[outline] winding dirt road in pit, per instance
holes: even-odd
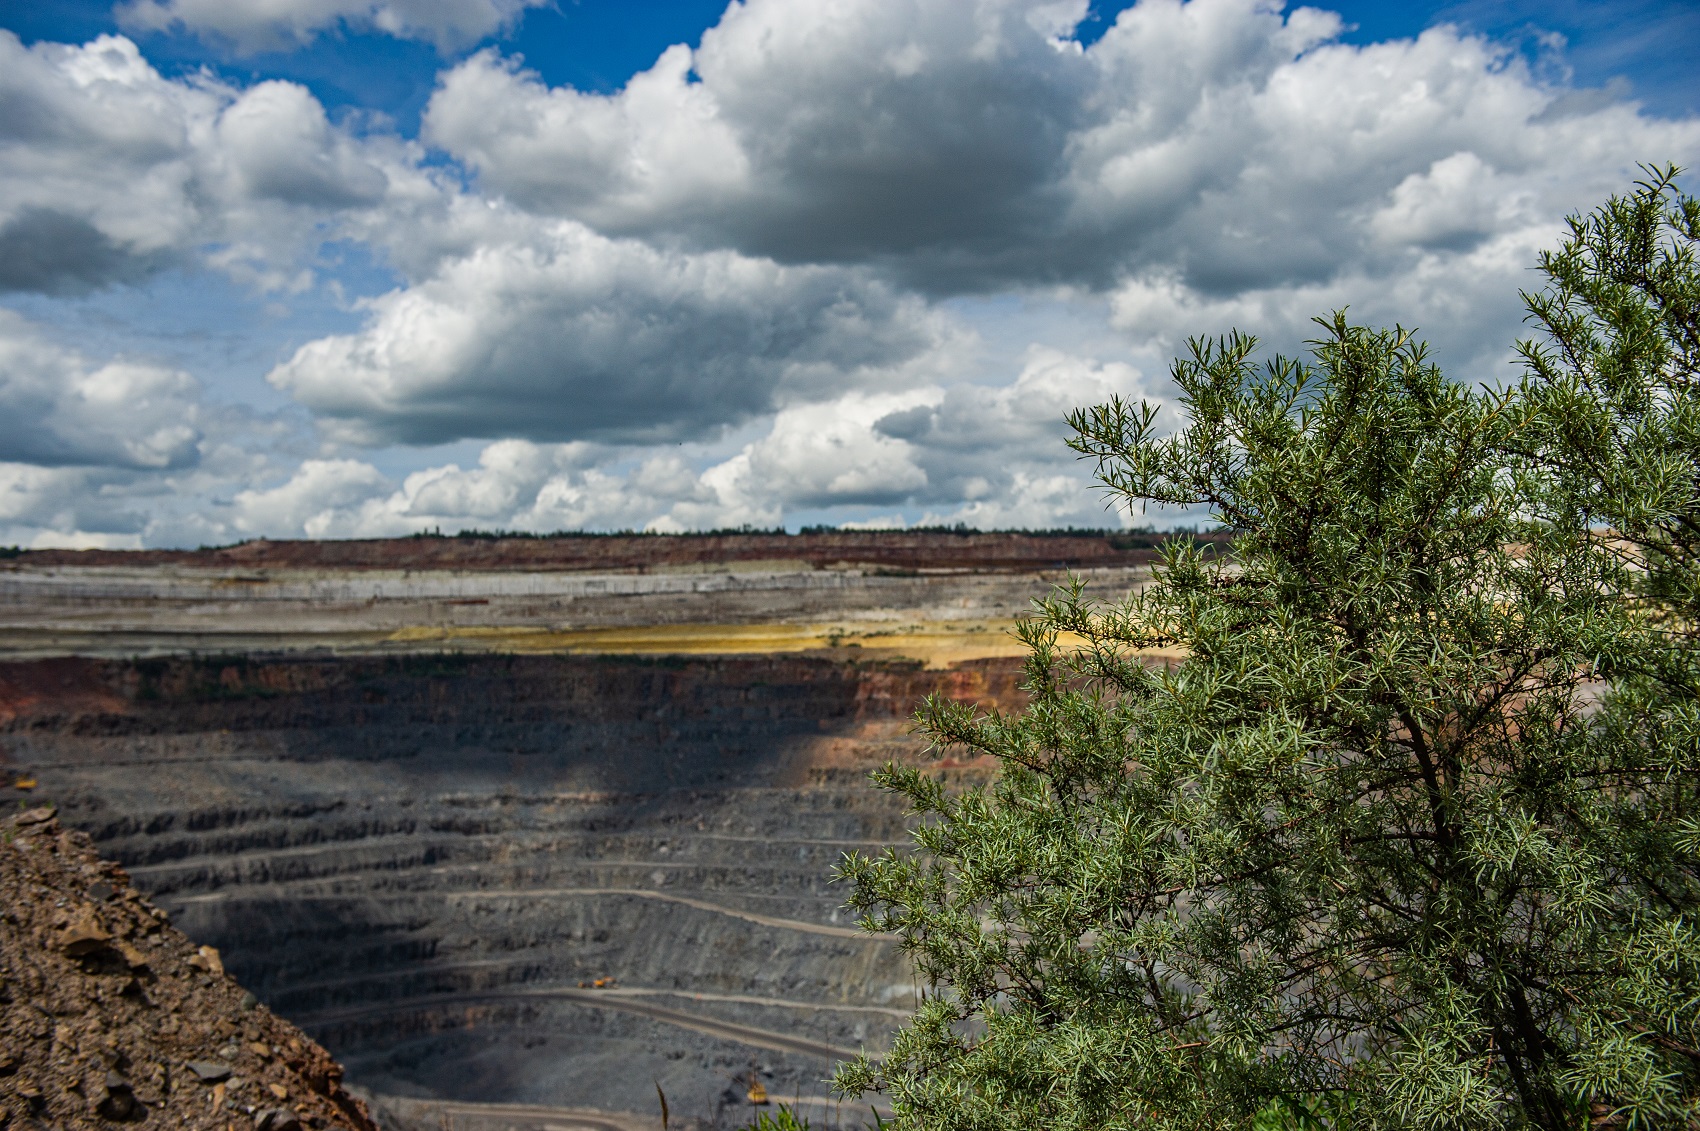
[[[839,927],[765,915],[690,897],[639,889],[617,888],[575,888],[556,888],[515,889],[498,892],[457,892],[444,894],[444,900],[536,898],[559,896],[577,897],[615,895],[663,901],[781,929],[856,940],[889,942],[898,940],[899,935],[864,931],[853,927]]]
[[[526,898],[619,896],[667,902],[783,930],[871,942],[893,942],[900,938],[895,934],[865,931],[855,927],[840,927],[761,914],[690,897],[634,888],[562,888],[463,891],[442,893],[440,897],[444,902],[513,900]],[[268,895],[219,891],[201,895],[178,897],[177,904],[217,903],[267,899]],[[349,896],[348,901],[373,902],[385,897]],[[144,866],[131,869],[132,874],[145,874],[151,869]],[[322,902],[338,897],[317,897]]]
[[[797,1010],[836,1013],[860,1013],[884,1016],[903,1022],[913,1016],[914,1011],[886,1006],[818,1002],[756,995],[670,988],[623,986],[609,986],[594,992],[611,997],[658,997]],[[511,959],[489,959],[463,962],[421,962],[417,968],[437,975],[474,972],[498,972],[516,970],[524,965]],[[337,990],[347,987],[350,982],[338,979],[300,984],[301,988]],[[360,978],[360,984],[368,986],[399,976],[394,974],[378,978],[368,977]],[[417,971],[406,971],[407,976]]]
[[[435,1101],[420,1104],[440,1118],[444,1131],[509,1131],[516,1128],[532,1131],[653,1131],[660,1120],[655,1116],[519,1104],[485,1104],[448,1101]],[[845,1109],[857,1111],[864,1105],[825,1096],[798,1096],[778,1099],[779,1103],[792,1108],[824,1109],[829,1112]],[[891,1115],[888,1109],[879,1112],[883,1119]]]
[[[600,1112],[581,1109],[518,1104],[488,1104],[438,1101],[425,1105],[439,1119],[444,1131],[504,1131],[517,1126],[538,1131],[652,1131],[657,1119],[629,1114]]]
[[[563,1000],[599,1008],[606,1008],[641,1015],[712,1037],[778,1052],[791,1052],[836,1061],[848,1060],[860,1055],[860,1050],[848,1049],[791,1035],[703,1016],[600,990],[552,988],[544,989],[517,989],[422,995],[372,1005],[312,1013],[297,1019],[305,1028],[385,1016],[424,1006],[436,1009],[453,1004],[499,1003],[521,1000]]]

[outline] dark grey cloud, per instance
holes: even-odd
[[[175,258],[166,252],[138,254],[113,239],[85,219],[42,207],[25,208],[0,227],[0,291],[33,292],[54,295],[78,295],[112,284],[134,282],[167,266]]]

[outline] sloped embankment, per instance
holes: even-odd
[[[43,806],[0,821],[0,1128],[108,1129],[116,1124],[212,1131],[323,1128],[376,1131],[363,1105],[340,1086],[342,1069],[298,1028],[276,1016],[223,971],[216,950],[197,946],[131,885],[124,870],[96,854],[87,835],[62,829],[52,809]]]

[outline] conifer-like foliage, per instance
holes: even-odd
[[[1100,482],[1128,503],[1204,504],[1237,533],[1227,554],[1171,541],[1150,585],[1117,606],[1098,605],[1075,583],[1024,625],[1030,707],[991,717],[935,699],[917,717],[932,741],[996,756],[1002,771],[989,787],[951,791],[920,770],[893,765],[878,776],[922,814],[917,851],[847,858],[842,868],[868,927],[901,934],[927,995],[885,1060],[844,1066],[841,1090],[885,1089],[904,1129],[1508,1128],[1693,1127],[1700,1118],[1700,713],[1693,636],[1700,527],[1696,205],[1673,192],[1669,170],[1582,220],[1544,266],[1550,286],[1528,300],[1543,338],[1523,345],[1527,379],[1496,393],[1446,379],[1411,335],[1326,319],[1307,359],[1258,362],[1249,337],[1196,342],[1174,369],[1188,421],[1174,436],[1157,435],[1152,409],[1116,401],[1074,414],[1075,449],[1096,461]],[[1150,661],[1154,648],[1186,656],[1170,666]]]

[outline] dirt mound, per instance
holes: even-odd
[[[197,947],[131,885],[123,869],[98,857],[84,833],[62,830],[51,808],[37,808],[0,820],[0,1128],[10,1131],[109,1129],[122,1124],[201,1131],[284,1131],[325,1128],[377,1131],[364,1106],[341,1087],[341,1067],[294,1026],[276,1017],[224,972],[217,951]]]

